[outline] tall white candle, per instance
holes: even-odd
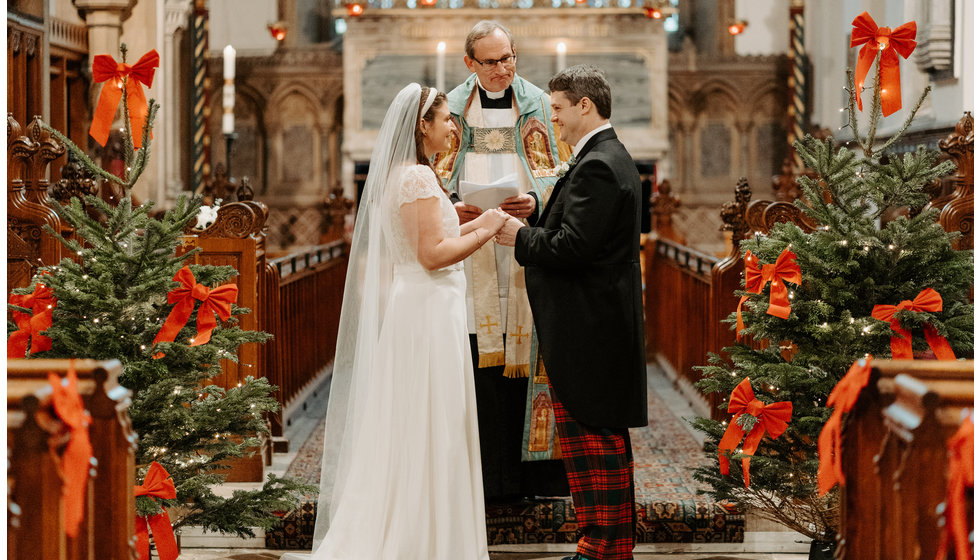
[[[234,80],[235,76],[235,63],[236,51],[230,44],[223,48],[223,78],[226,80]]]
[[[436,86],[439,91],[445,91],[445,58],[446,44],[444,41],[440,41],[437,46],[436,77]]]
[[[231,45],[227,45],[223,51],[223,75],[224,81],[222,91],[222,106],[223,110],[222,119],[222,133],[227,134],[233,133],[235,129],[234,120],[235,88],[234,90],[235,66],[235,61],[236,51]]]
[[[567,48],[565,42],[559,42],[556,46],[556,72],[560,72],[562,70],[566,67],[566,52]]]

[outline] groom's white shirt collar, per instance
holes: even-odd
[[[588,140],[598,133],[604,130],[612,128],[611,123],[607,123],[596,128],[591,131],[583,136],[577,143],[573,148],[573,154],[576,158],[579,153],[584,147]]]

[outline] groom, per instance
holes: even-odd
[[[560,139],[574,147],[571,167],[557,182],[541,214],[529,220],[530,228],[512,217],[498,234],[498,243],[515,246],[515,258],[525,269],[527,290],[539,338],[542,357],[549,376],[560,443],[581,536],[575,555],[562,560],[632,560],[635,520],[632,455],[628,428],[647,425],[646,377],[639,254],[641,199],[640,179],[634,163],[609,123],[611,112],[611,89],[598,67],[578,65],[559,72],[549,82],[552,119],[560,128]]]

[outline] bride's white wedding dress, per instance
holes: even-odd
[[[347,472],[338,474],[333,493],[334,511],[327,534],[311,557],[316,560],[488,560],[474,383],[466,321],[465,279],[461,262],[435,271],[427,271],[419,263],[399,213],[400,206],[423,198],[438,197],[445,237],[459,237],[458,216],[429,166],[417,165],[406,168],[397,184],[386,190],[382,228],[395,266],[375,352],[375,372],[350,395],[350,432],[342,451],[351,455]]]

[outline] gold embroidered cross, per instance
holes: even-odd
[[[492,322],[490,320],[490,316],[488,313],[486,316],[486,323],[479,326],[481,328],[487,328],[487,334],[491,334],[491,327],[499,326],[498,323]]]
[[[516,333],[509,333],[509,336],[516,337],[517,341],[517,344],[522,344],[522,337],[528,337],[531,335],[522,332],[523,326],[521,325],[517,325],[517,329],[518,329]]]

